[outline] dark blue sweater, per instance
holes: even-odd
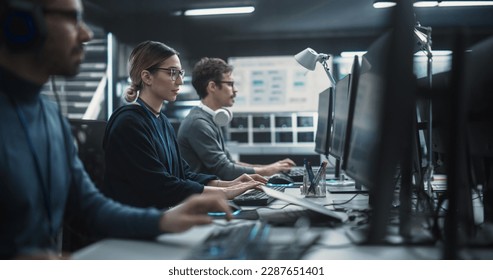
[[[196,173],[191,172],[187,163],[181,157],[178,147],[174,130],[165,115],[161,113],[159,117],[152,115],[147,108],[136,103],[123,106],[117,109],[112,115],[107,125],[103,146],[105,151],[105,174],[103,192],[118,201],[134,206],[166,208],[174,206],[193,194],[202,193],[206,183],[217,178],[216,176]]]
[[[56,105],[40,96],[41,87],[30,83],[5,70],[0,68],[0,259],[11,258],[18,254],[33,254],[55,249],[54,239],[61,227],[63,219],[73,217],[83,221],[96,234],[101,236],[149,238],[159,235],[159,220],[162,213],[156,209],[138,209],[122,205],[106,198],[95,188],[78,157],[67,121],[59,115]],[[32,144],[30,148],[29,139]]]

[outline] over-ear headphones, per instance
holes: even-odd
[[[214,111],[213,110],[202,103],[199,103],[199,107],[203,110],[208,113],[213,117],[213,121],[219,126],[225,126],[232,120],[233,116],[232,111],[224,107]]]
[[[0,12],[0,44],[4,44],[12,51],[16,52],[36,49],[41,47],[46,37],[46,29],[43,14],[42,6],[29,1],[21,0],[5,0]]]

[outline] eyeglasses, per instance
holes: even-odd
[[[226,84],[232,88],[234,88],[234,83],[236,82],[232,81],[216,81],[216,83],[222,83]]]
[[[44,14],[51,14],[61,16],[74,21],[78,26],[83,20],[83,15],[82,11],[78,10],[70,10],[56,9],[44,8],[43,11]]]
[[[168,68],[155,67],[148,69],[149,71],[156,70],[160,70],[169,71],[170,77],[171,75],[171,80],[174,81],[180,76],[181,79],[183,79],[185,75],[185,70],[181,70],[174,68]]]

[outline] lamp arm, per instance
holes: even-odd
[[[322,58],[321,61],[322,64],[324,69],[326,72],[333,87],[334,87],[336,86],[336,82],[328,67],[327,61],[329,57],[328,55],[324,55],[326,56]]]

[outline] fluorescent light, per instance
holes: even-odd
[[[387,8],[392,7],[396,5],[396,2],[392,1],[376,1],[373,3],[373,7],[376,8]]]
[[[438,6],[438,1],[418,1],[413,4],[414,7],[434,7]]]
[[[341,52],[340,56],[344,58],[353,58],[357,55],[359,57],[364,56],[362,55],[366,54],[366,51],[343,51],[345,52]]]
[[[442,1],[438,3],[439,8],[440,7],[456,7],[475,6],[493,6],[493,1]]]
[[[455,7],[488,6],[493,6],[493,1],[417,1],[413,3],[414,7],[422,8],[435,7]],[[387,8],[392,7],[396,5],[396,0],[392,1],[376,1],[372,4],[374,8]]]
[[[185,16],[199,16],[216,15],[237,14],[244,14],[251,13],[256,9],[252,6],[246,6],[242,7],[230,7],[218,8],[196,9],[186,10],[184,13]]]

